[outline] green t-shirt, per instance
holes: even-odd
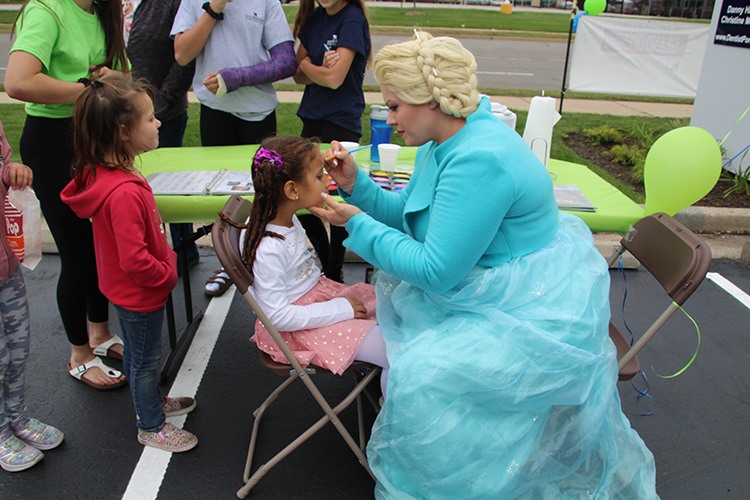
[[[61,81],[74,82],[81,78],[90,76],[90,66],[97,66],[103,64],[106,58],[106,46],[104,30],[97,15],[85,12],[72,0],[32,0],[26,7],[17,25],[17,38],[10,51],[24,51],[34,56],[42,62],[42,73]],[[25,108],[28,115],[52,118],[66,118],[72,116],[74,104],[47,104],[27,103]]]

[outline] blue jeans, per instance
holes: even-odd
[[[159,366],[161,355],[161,338],[165,307],[152,312],[147,313],[131,311],[115,305],[124,342],[123,370],[128,380],[137,417],[137,427],[143,431],[152,432],[159,432],[165,423],[165,416],[162,409],[162,399],[158,388]]]
[[[188,119],[188,115],[187,112],[169,120],[163,121],[159,129],[159,147],[181,147],[183,142],[183,138]],[[192,224],[188,223],[176,223],[169,225],[173,246],[177,247],[183,239],[193,234]],[[195,241],[187,245],[187,256],[189,263],[198,257],[198,250]],[[182,253],[178,254],[181,258]]]

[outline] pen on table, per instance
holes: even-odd
[[[371,147],[373,145],[369,144],[367,145],[361,146],[348,151],[346,151],[350,154],[356,153],[357,152]],[[336,157],[332,155],[325,158],[326,163],[327,162],[332,160],[336,158]]]

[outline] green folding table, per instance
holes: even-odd
[[[551,159],[548,168],[556,185],[576,185],[596,208],[594,212],[571,212],[583,219],[592,231],[625,233],[631,225],[642,217],[643,209],[618,190],[583,165]],[[158,149],[141,154],[136,161],[136,165],[145,176],[161,172],[176,172],[194,170],[249,170],[257,145],[166,148]],[[155,197],[164,223],[212,223],[228,199],[229,195],[157,195]],[[193,312],[189,279],[183,279],[187,325],[178,339],[170,296],[167,311],[167,318],[171,351],[162,370],[162,381],[168,380],[181,361],[202,317],[202,311]],[[413,169],[417,148],[404,146],[400,153],[396,169],[408,171]],[[357,152],[355,158],[362,168],[369,170],[369,150]],[[191,241],[210,232],[210,226],[204,226],[196,231]],[[327,149],[327,145],[321,145],[321,149]]]

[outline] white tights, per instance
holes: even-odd
[[[381,330],[377,324],[367,333],[353,359],[370,363],[381,367],[382,371],[380,380],[382,393],[385,401],[386,397],[386,391],[389,368],[389,363],[387,359],[385,345]]]

